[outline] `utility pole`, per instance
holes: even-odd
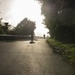
[[[1,24],[1,17],[0,19],[0,26]],[[0,16],[1,14],[1,9],[0,11]],[[1,1],[0,4],[1,6]]]
[[[1,17],[0,15],[0,25],[1,25],[1,20],[4,18],[1,18]],[[1,11],[0,9],[0,14],[1,15]],[[0,4],[1,6],[1,1]]]
[[[0,13],[1,15],[1,11],[0,9]],[[1,6],[1,1],[0,4]]]

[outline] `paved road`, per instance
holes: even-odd
[[[45,40],[41,39],[40,38],[37,42],[36,40],[34,44],[30,44],[29,41],[22,41],[6,42],[0,43],[0,75],[75,75],[75,68],[70,65],[64,61],[63,61],[59,55],[55,54],[53,54],[52,49],[48,46],[50,45],[46,44]]]

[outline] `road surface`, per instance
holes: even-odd
[[[21,41],[5,42],[1,42],[0,45],[0,75],[75,75],[75,67],[72,66],[66,62],[62,60],[62,59],[59,55],[55,54],[53,54],[53,52],[51,48],[49,46],[45,41],[44,39],[40,39],[36,41],[35,42],[34,44],[30,44],[29,41]]]

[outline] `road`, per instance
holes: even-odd
[[[62,57],[61,59],[60,55],[55,54],[54,55],[52,50],[49,46],[45,41],[44,39],[40,39],[36,40],[34,44],[30,44],[29,41],[21,41],[5,42],[1,42],[0,45],[0,75],[75,75],[75,67],[72,66],[68,63],[62,60]]]

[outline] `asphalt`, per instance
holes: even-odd
[[[32,44],[28,43],[31,41],[20,41],[4,42],[0,42],[0,75],[75,75],[75,67],[74,67],[62,59],[60,55],[56,54],[53,53],[53,51],[46,42],[47,41],[43,39],[39,39],[33,42],[36,42]]]

